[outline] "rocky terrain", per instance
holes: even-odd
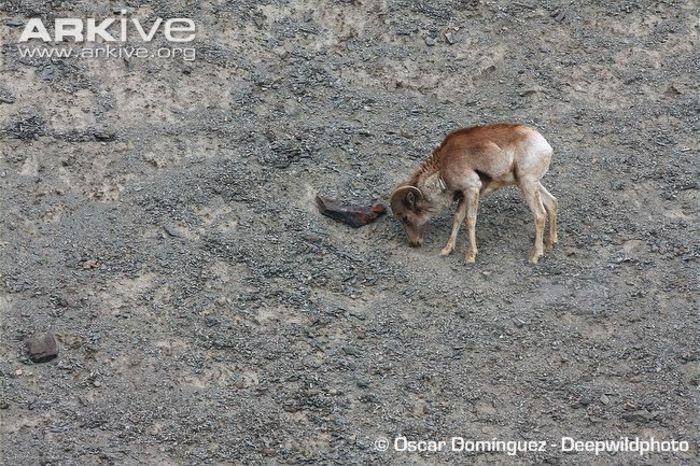
[[[697,216],[698,38],[697,1],[344,1],[340,0],[53,2],[34,0],[1,0],[0,5],[0,244],[0,463],[9,465],[166,464],[697,464],[699,353],[697,299],[698,227]],[[389,193],[453,128],[496,121],[520,121],[538,128],[554,148],[554,160],[543,182],[560,201],[559,245],[533,267],[526,258],[534,233],[532,218],[517,189],[505,189],[483,199],[477,226],[479,253],[476,264],[464,264],[465,232],[453,256],[438,257],[451,225],[451,211],[434,220],[422,249],[409,248],[399,225],[388,215],[358,230],[319,215],[314,199],[317,193],[361,205],[387,201]],[[110,17],[122,10],[148,24],[159,18],[190,17],[196,24],[196,59],[106,59],[22,57],[16,42],[28,18]],[[557,448],[519,454],[451,452],[416,453],[376,450],[376,439],[402,436],[415,440],[470,439],[530,440],[648,438],[689,441],[689,452],[638,454],[563,453]],[[59,356],[42,364],[30,361],[24,341],[48,331],[57,337]],[[171,46],[159,35],[149,47]]]

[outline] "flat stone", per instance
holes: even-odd
[[[622,418],[627,421],[636,422],[640,424],[645,424],[651,422],[656,417],[656,413],[651,413],[645,410],[637,410],[637,411],[625,413],[622,414]]]
[[[57,357],[59,352],[58,345],[53,334],[47,333],[33,338],[26,341],[27,350],[32,361],[36,363],[40,363],[49,361]]]
[[[19,18],[10,18],[12,19],[7,19],[4,24],[10,27],[20,27],[24,25],[25,23],[26,22]]]
[[[1,89],[0,90],[0,103],[12,104],[16,101],[14,100],[16,99],[14,95],[8,91]]]
[[[99,129],[94,131],[93,135],[97,141],[108,142],[113,141],[116,139],[116,135],[113,131],[106,129]]]
[[[381,204],[376,204],[371,207],[362,207],[347,205],[343,204],[339,201],[317,195],[316,202],[320,212],[324,215],[337,221],[345,223],[355,228],[366,225],[374,221],[386,212],[385,206]]]

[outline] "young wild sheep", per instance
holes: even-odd
[[[474,263],[477,252],[475,228],[479,200],[479,196],[496,190],[504,186],[515,184],[520,188],[528,205],[534,216],[535,226],[535,241],[529,255],[529,262],[536,263],[543,254],[543,237],[546,218],[549,213],[549,232],[546,244],[549,249],[557,243],[557,218],[558,202],[539,181],[547,171],[552,155],[552,148],[540,133],[534,129],[522,124],[503,123],[468,127],[451,132],[433,152],[431,156],[418,167],[408,180],[395,189],[391,197],[391,206],[394,216],[404,224],[410,246],[421,246],[426,223],[433,214],[449,206],[453,200],[459,200],[449,240],[440,255],[449,255],[454,250],[459,229],[466,216],[469,238],[465,261]]]

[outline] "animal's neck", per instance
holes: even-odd
[[[429,158],[423,161],[420,165],[414,172],[409,180],[409,184],[418,187],[425,182],[426,179],[439,172],[439,167],[436,160],[436,153],[434,152]]]
[[[421,191],[429,211],[435,213],[444,209],[451,203],[452,195],[445,182],[440,175],[439,170],[435,167],[427,167],[417,176],[415,186]]]

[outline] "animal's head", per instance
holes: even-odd
[[[399,187],[393,192],[390,203],[393,214],[396,219],[403,224],[408,238],[409,244],[412,246],[418,247],[422,245],[424,236],[425,225],[429,219],[429,203],[419,188],[409,185],[404,185]]]

